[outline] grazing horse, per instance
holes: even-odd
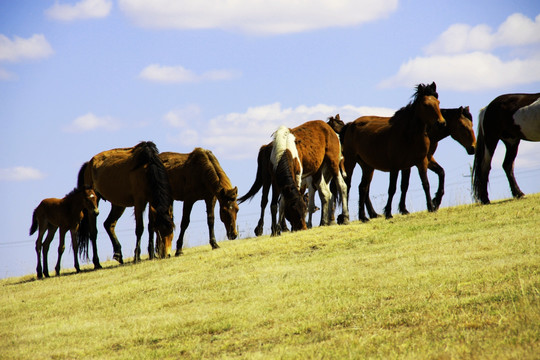
[[[299,190],[303,180],[309,188],[309,208],[314,209],[314,191],[318,190],[321,202],[321,225],[329,225],[332,221],[333,215],[330,202],[331,196],[329,185],[331,180],[336,182],[342,201],[342,222],[346,224],[349,220],[347,201],[347,190],[340,166],[342,159],[340,142],[337,135],[323,120],[313,120],[305,123],[293,129],[289,129],[283,126],[275,132],[272,150],[271,159],[274,169],[275,184],[282,194],[283,207],[285,216],[291,223],[294,231],[306,228],[304,216],[305,212],[305,206],[301,207],[295,206],[304,202]],[[277,235],[278,231],[275,218],[277,203],[271,205],[272,217],[272,234]],[[310,211],[309,224],[311,221],[311,213]],[[299,195],[300,199],[296,200]]]
[[[268,202],[268,196],[274,173],[270,159],[272,151],[272,143],[270,143],[260,147],[257,159],[257,169],[255,181],[249,191],[243,196],[238,198],[238,203],[240,204],[253,198],[262,187],[262,194],[260,208],[261,208],[260,217],[254,231],[256,236],[259,236],[263,234],[264,222],[264,212]],[[288,231],[285,219],[282,219],[280,226],[282,231]],[[308,203],[309,197],[306,193],[303,197],[304,203]],[[279,195],[279,190],[273,188],[273,194],[276,194],[276,200]],[[310,212],[315,212],[320,209],[317,206],[309,209]]]
[[[79,172],[78,181],[78,187],[91,186],[100,197],[111,203],[111,211],[103,224],[112,242],[114,253],[113,258],[123,264],[121,246],[114,231],[117,222],[127,207],[134,207],[136,226],[136,245],[134,257],[134,262],[140,261],[140,247],[141,237],[144,230],[143,219],[143,213],[148,202],[156,211],[156,220],[153,227],[164,237],[172,237],[174,225],[170,212],[173,201],[168,177],[157,148],[153,142],[141,142],[136,147],[107,150],[96,155],[88,162],[83,164]],[[81,230],[79,235],[81,247],[87,253],[89,237],[92,241],[94,250],[94,265],[100,268],[96,245],[97,231],[95,217],[85,215],[85,221],[84,231]],[[154,254],[149,254],[152,258]]]
[[[438,142],[447,137],[450,136],[464,147],[469,155],[473,155],[476,147],[476,140],[473,128],[472,116],[468,106],[464,107],[449,109],[440,109],[443,116],[446,121],[447,127],[435,126],[428,126],[427,131],[430,142],[428,153],[428,168],[437,174],[439,179],[438,189],[432,201],[435,209],[439,209],[444,193],[444,182],[445,174],[444,170],[436,161],[433,156],[438,146]],[[401,196],[399,206],[400,213],[404,214],[408,214],[405,203],[407,190],[409,185],[410,169],[400,171],[402,172],[401,182]],[[339,134],[345,125],[340,119],[338,114],[334,117],[329,117],[328,124]],[[373,209],[369,196],[366,199],[366,208],[371,218],[379,216]]]
[[[204,200],[206,204],[207,222],[209,233],[209,243],[213,249],[219,248],[214,233],[214,210],[217,199],[219,203],[219,210],[220,218],[225,226],[228,240],[234,240],[238,235],[236,225],[237,213],[239,209],[237,202],[237,187],[232,187],[230,180],[222,168],[217,159],[211,151],[196,147],[190,154],[182,154],[170,152],[164,152],[159,155],[166,169],[172,189],[173,200],[183,201],[183,211],[180,234],[177,241],[176,257],[181,255],[185,232],[190,222],[190,216],[194,203],[199,200]],[[167,253],[170,249],[170,242],[165,245]],[[158,250],[162,245],[157,245]]]
[[[499,140],[502,140],[506,147],[506,154],[502,166],[507,176],[513,197],[518,198],[525,196],[516,183],[514,172],[514,161],[518,151],[520,140],[535,141],[540,141],[540,93],[534,94],[508,94],[497,97],[486,107],[481,110],[479,116],[477,147],[473,165],[472,182],[475,199],[485,204],[490,203],[487,187],[492,158]]]
[[[433,126],[444,125],[445,121],[440,111],[436,83],[429,85],[418,84],[413,99],[407,106],[400,109],[391,117],[363,116],[346,125],[343,131],[343,154],[348,188],[350,183],[356,162],[362,167],[362,177],[359,187],[359,220],[368,221],[364,211],[364,206],[369,203],[368,198],[370,184],[375,169],[390,172],[389,198],[385,210],[386,218],[391,217],[391,202],[396,189],[397,176],[400,170],[406,170],[413,166],[417,166],[426,198],[428,212],[436,210],[431,199],[427,175],[428,155],[430,141],[426,131],[428,125]]]
[[[32,223],[29,234],[33,235],[39,228],[38,237],[36,241],[37,265],[37,276],[40,280],[44,275],[49,278],[48,265],[48,253],[50,244],[58,228],[60,228],[60,241],[58,249],[58,260],[55,268],[56,275],[60,275],[61,258],[65,248],[65,234],[69,230],[71,234],[72,246],[74,254],[74,262],[76,271],[80,272],[78,257],[78,249],[77,234],[80,222],[83,217],[83,208],[97,216],[99,212],[97,205],[97,197],[93,190],[88,188],[83,188],[79,189],[75,189],[61,199],[51,198],[44,199],[33,212]],[[46,230],[47,235],[45,242],[41,243]],[[42,268],[41,255],[43,256],[43,266]]]

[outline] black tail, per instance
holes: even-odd
[[[85,208],[83,211],[83,218],[79,225],[78,236],[77,236],[79,255],[82,259],[89,260],[88,252],[90,237],[90,231],[91,227],[88,212]],[[77,185],[77,189],[82,189],[86,187],[85,180],[85,172],[90,162],[85,162],[81,167],[78,174]]]
[[[271,146],[264,146],[260,148],[257,161],[257,171],[255,180],[249,191],[244,195],[238,198],[238,205],[246,201],[246,200],[250,200],[256,195],[263,185],[265,180],[270,182],[270,174],[268,174],[268,166],[270,159],[270,152],[266,151],[268,147],[271,152]]]
[[[484,136],[483,125],[486,108],[480,110],[477,134],[477,142],[472,171],[471,184],[473,192],[473,195],[476,201],[484,201],[487,196],[487,180],[484,180],[484,176],[482,166],[482,164],[486,155],[485,140]]]
[[[174,228],[174,223],[169,210],[173,203],[172,191],[166,169],[159,157],[159,152],[156,146],[153,142],[142,142],[135,147],[135,155],[137,159],[136,164],[136,168],[147,165],[147,171],[146,173],[151,192],[150,204],[156,211],[155,223],[154,224],[156,228],[160,228],[166,231],[172,232]]]
[[[38,227],[38,222],[36,216],[35,210],[34,210],[32,218],[32,223],[29,231],[29,235],[33,235],[36,231]]]

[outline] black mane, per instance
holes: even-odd
[[[423,84],[419,84],[415,87],[416,91],[412,96],[412,100],[405,106],[396,111],[389,121],[391,123],[395,122],[398,119],[407,118],[411,118],[410,113],[414,111],[414,105],[422,98],[426,96],[433,96],[438,99],[438,94],[436,90],[436,85],[433,81],[432,84],[428,85]]]

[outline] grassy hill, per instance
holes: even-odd
[[[521,200],[500,201],[488,206],[470,205],[442,209],[436,213],[421,212],[388,220],[377,219],[365,224],[357,222],[347,226],[333,226],[284,235],[276,238],[267,237],[221,242],[221,249],[212,251],[209,245],[187,249],[182,257],[120,266],[116,263],[105,263],[105,269],[74,274],[72,270],[65,270],[62,276],[35,282],[35,275],[0,280],[0,358],[12,359],[135,358],[303,358],[438,358],[538,359],[540,352],[540,197],[538,193]]]

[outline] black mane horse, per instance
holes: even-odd
[[[514,161],[518,151],[520,140],[535,141],[540,141],[540,93],[534,94],[508,94],[497,97],[486,107],[480,111],[477,135],[477,151],[474,159],[472,179],[473,190],[476,200],[486,204],[490,203],[487,187],[492,158],[499,140],[502,140],[506,147],[506,154],[502,166],[507,176],[513,197],[518,198],[525,196],[515,181],[514,170]]]

